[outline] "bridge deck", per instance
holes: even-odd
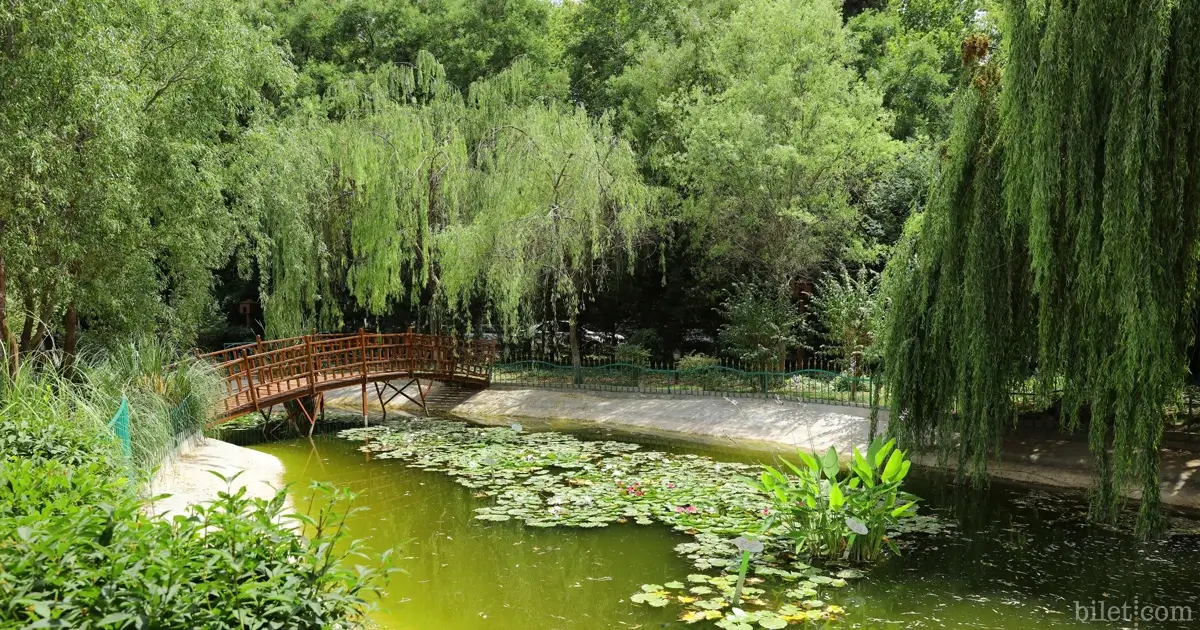
[[[219,424],[245,414],[264,409],[292,400],[355,384],[365,384],[403,378],[421,378],[485,385],[489,382],[495,351],[495,342],[473,340],[465,341],[452,337],[409,333],[389,334],[360,332],[353,334],[339,335],[323,334],[278,340],[260,341],[199,356],[215,364],[224,384],[224,397],[218,405],[213,424]]]

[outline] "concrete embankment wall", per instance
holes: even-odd
[[[499,386],[473,392],[435,384],[429,395],[437,412],[488,424],[522,423],[558,428],[588,428],[718,446],[784,452],[796,450],[823,451],[834,445],[840,453],[848,453],[851,445],[864,446],[868,440],[870,409],[864,408],[758,398],[727,398],[719,396],[662,395],[565,389],[527,389]],[[1050,432],[1022,431],[1008,438],[998,460],[988,464],[991,477],[1028,484],[1086,489],[1094,483],[1092,461],[1086,442]],[[1200,509],[1200,467],[1200,454],[1181,450],[1163,450],[1161,494],[1166,504],[1189,509]],[[362,407],[358,387],[327,394],[327,405],[358,411]],[[938,463],[933,455],[919,455],[913,458],[916,464],[933,468]],[[887,410],[879,410],[878,434],[886,434]],[[369,410],[380,410],[373,391],[369,390]],[[395,415],[400,398],[389,407],[389,418]],[[416,397],[415,388],[407,392]]]

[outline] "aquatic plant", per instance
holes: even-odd
[[[864,456],[855,446],[848,474],[842,479],[838,454],[833,446],[819,458],[799,450],[800,467],[785,459],[781,459],[786,470],[767,465],[758,479],[748,479],[750,485],[768,495],[774,503],[767,530],[777,523],[794,543],[796,551],[833,560],[845,558],[859,563],[877,560],[885,545],[894,553],[899,554],[899,547],[885,535],[890,530],[895,530],[901,519],[915,514],[918,498],[900,489],[911,465],[904,451],[895,448],[895,441],[874,440]]]
[[[480,522],[523,522],[526,526],[595,528],[631,522],[640,525],[665,524],[694,538],[675,547],[700,573],[688,576],[688,580],[645,585],[629,599],[634,603],[656,607],[681,604],[681,621],[716,621],[722,627],[738,630],[756,622],[761,627],[782,627],[792,621],[836,618],[842,610],[821,600],[822,590],[844,587],[847,580],[863,574],[816,567],[795,558],[793,540],[769,528],[777,509],[771,498],[742,480],[764,470],[762,466],[718,461],[693,454],[672,454],[642,450],[638,445],[614,441],[584,441],[562,433],[518,431],[509,428],[473,426],[459,421],[431,420],[346,429],[339,436],[365,442],[361,449],[374,457],[401,459],[410,467],[447,474],[491,503],[475,509]],[[763,547],[748,558],[735,539],[754,537]],[[937,521],[930,517],[912,517],[913,529],[937,530]],[[759,587],[768,579],[778,582],[771,592]],[[738,594],[739,575],[745,585]]]

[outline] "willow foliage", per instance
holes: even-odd
[[[1166,405],[1185,375],[1195,281],[1200,165],[1200,8],[1195,2],[1147,1],[1008,3],[1012,49],[1004,107],[1015,156],[1004,170],[1010,214],[1027,213],[1038,314],[1040,369],[1065,377],[1064,407],[1070,427],[1089,419],[1089,440],[1100,471],[1095,516],[1112,519],[1121,490],[1133,483],[1143,492],[1138,528],[1147,532],[1158,527],[1159,497],[1158,452]]]
[[[442,288],[452,310],[462,311],[473,298],[482,299],[498,317],[503,328],[511,331],[546,292],[574,318],[618,251],[632,255],[634,240],[649,226],[650,190],[642,183],[631,147],[614,135],[606,119],[592,120],[582,108],[548,103],[534,103],[509,113],[477,152],[479,175],[470,217],[442,234],[438,244],[445,281]]]
[[[1023,229],[1006,215],[1001,195],[1005,150],[999,139],[998,69],[995,60],[976,66],[953,111],[953,131],[927,211],[912,219],[884,276],[884,290],[890,301],[885,339],[886,377],[893,401],[893,429],[907,443],[921,447],[958,445],[958,468],[982,480],[988,458],[997,451],[1004,423],[1013,418],[1009,389],[1023,373],[1025,344],[1022,339],[1028,318],[1026,273],[1020,261],[1026,259]],[[978,53],[967,62],[980,63]]]
[[[519,62],[491,79],[473,84],[465,95],[446,81],[444,69],[426,52],[411,66],[385,66],[370,73],[347,76],[305,112],[254,137],[261,143],[241,163],[246,172],[239,199],[260,222],[254,243],[269,335],[296,334],[314,325],[336,327],[342,323],[341,303],[376,316],[403,302],[428,310],[434,326],[446,324],[443,314],[464,319],[481,303],[511,330],[543,295],[575,314],[616,250],[632,251],[632,241],[646,227],[650,193],[642,182],[630,146],[616,138],[606,119],[591,119],[583,109],[534,96],[539,79],[527,63]]]
[[[980,477],[989,454],[998,451],[1005,419],[1012,417],[1009,388],[1035,371],[1042,383],[1063,382],[1064,424],[1072,430],[1086,423],[1098,473],[1092,516],[1111,521],[1126,490],[1141,491],[1138,533],[1150,534],[1160,526],[1158,453],[1166,405],[1183,382],[1194,298],[1200,167],[1200,3],[1139,0],[1134,1],[1010,0],[1006,5],[1006,57],[998,107],[994,93],[995,71],[976,70],[973,90],[962,93],[948,155],[928,212],[889,267],[888,381],[893,393],[894,430],[913,442],[957,451],[960,463]]]

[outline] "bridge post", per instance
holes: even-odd
[[[248,355],[243,355],[242,358],[243,368],[245,372],[251,400],[256,411],[259,410],[259,406],[256,388],[253,377],[249,360]]]
[[[405,342],[408,358],[408,371],[411,375],[415,370],[415,349],[413,345],[413,328],[410,324],[408,328]]]
[[[361,355],[361,370],[362,374],[361,383],[361,404],[364,427],[368,426],[367,393],[367,352],[365,330],[360,327],[359,332],[359,344]]]

